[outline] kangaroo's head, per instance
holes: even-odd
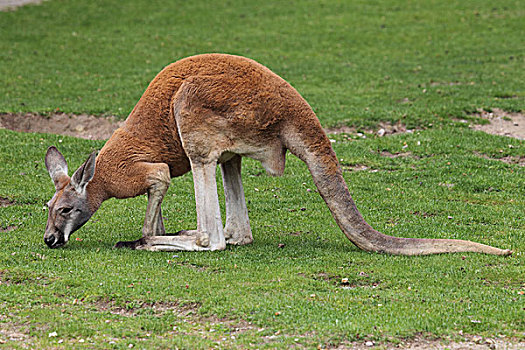
[[[95,164],[96,152],[93,152],[89,157],[75,172],[72,177],[68,177],[68,168],[66,160],[56,147],[52,146],[48,150],[45,159],[45,165],[54,183],[56,191],[53,197],[47,204],[49,210],[47,223],[44,236],[44,242],[51,248],[56,248],[66,244],[71,234],[78,229],[89,220],[93,213],[88,202],[88,194],[86,188],[93,177],[95,173]]]

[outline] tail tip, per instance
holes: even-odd
[[[505,249],[504,251],[503,249],[501,255],[504,256],[511,256],[513,253],[513,251],[509,249]]]

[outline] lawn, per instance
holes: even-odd
[[[439,1],[407,3],[403,1],[298,1],[294,2],[237,0],[219,2],[197,1],[180,1],[52,0],[40,6],[26,7],[13,12],[0,14],[0,97],[0,112],[81,112],[127,116],[151,79],[166,65],[182,57],[205,52],[223,52],[248,56],[266,65],[294,85],[313,106],[325,126],[349,123],[358,126],[373,126],[379,121],[403,121],[411,127],[431,123],[435,124],[452,117],[465,116],[479,108],[523,109],[525,72],[523,68],[525,47],[523,19],[525,7],[522,1]]]
[[[0,129],[0,263],[0,347],[13,348],[153,348],[305,348],[350,346],[372,340],[376,344],[393,344],[417,338],[460,341],[473,336],[517,342],[525,340],[524,303],[525,198],[524,141],[472,131],[457,120],[481,121],[470,115],[478,109],[524,110],[524,3],[517,1],[477,2],[332,1],[260,2],[235,0],[212,4],[202,1],[160,3],[155,1],[49,1],[0,15],[0,112],[53,113],[57,111],[126,117],[155,73],[168,63],[185,56],[206,52],[226,52],[253,57],[287,79],[306,97],[325,126],[349,125],[365,131],[381,122],[402,123],[414,132],[382,137],[339,134],[330,136],[353,196],[367,221],[383,233],[405,237],[452,238],[468,239],[515,251],[509,258],[472,254],[403,257],[366,253],[357,249],[341,233],[317,192],[305,165],[290,155],[283,178],[267,177],[259,163],[247,159],[243,164],[245,190],[255,243],[211,253],[158,253],[111,249],[115,241],[139,238],[146,204],[145,197],[104,203],[93,219],[74,235],[65,249],[49,250],[42,240],[47,214],[43,206],[55,192],[42,160],[48,145],[56,145],[68,159],[71,173],[93,149],[100,149],[105,142],[42,134],[24,134]],[[191,174],[173,180],[162,209],[168,232],[195,227],[195,207]]]

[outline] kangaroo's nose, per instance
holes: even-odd
[[[47,245],[48,247],[53,248],[55,244],[57,241],[56,237],[54,235],[50,235],[46,237],[44,237],[44,241]]]

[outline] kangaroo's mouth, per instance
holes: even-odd
[[[44,237],[44,241],[49,248],[53,249],[58,248],[64,246],[66,242],[65,241],[62,234],[58,238],[57,235],[50,235],[46,237]]]

